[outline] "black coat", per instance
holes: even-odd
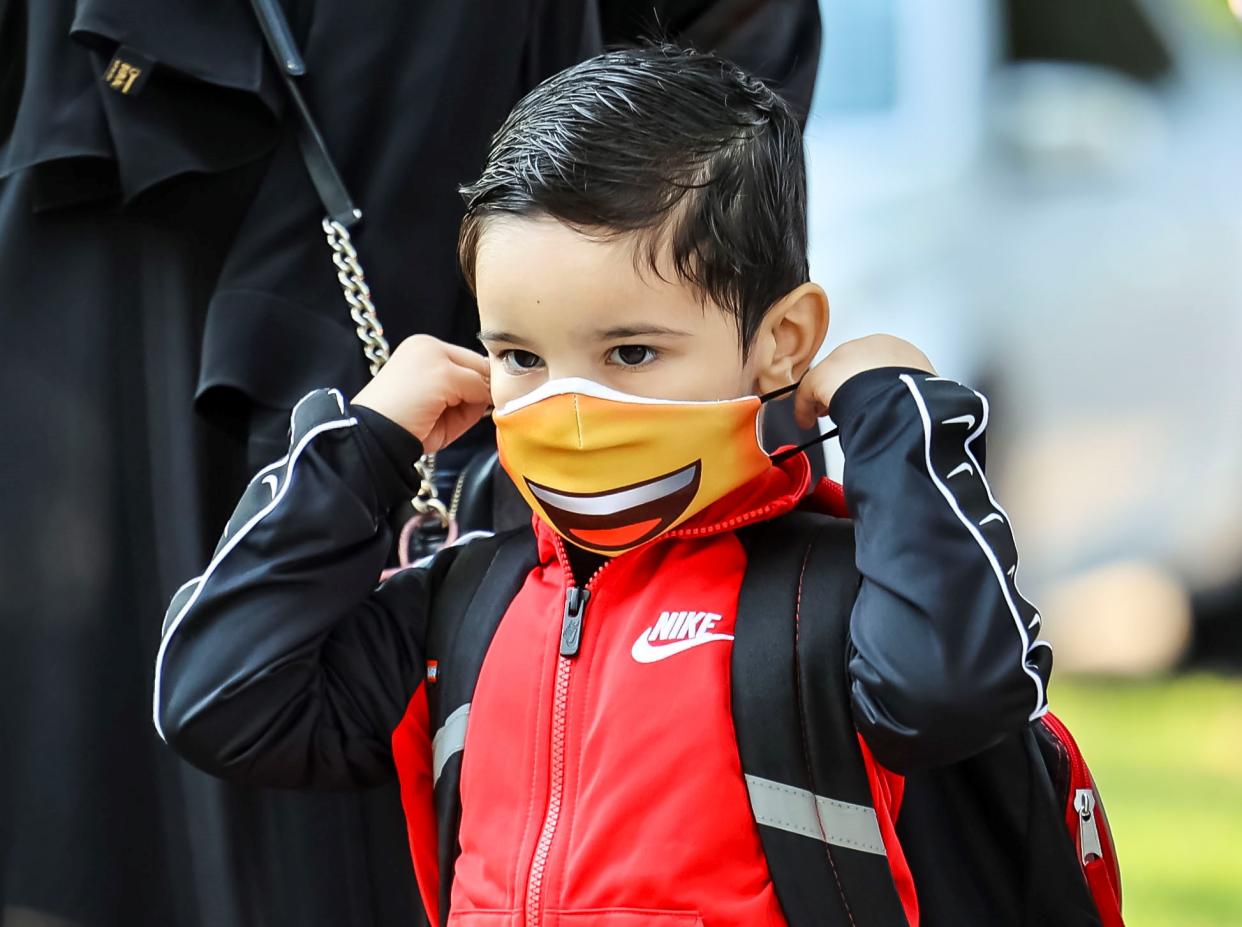
[[[246,0],[203,6],[143,0],[63,0],[10,7],[5,30],[18,40],[24,12],[28,56],[8,56],[6,87],[25,87],[14,103],[13,132],[0,149],[0,175],[34,167],[42,206],[100,200],[133,204],[170,179],[252,166],[254,182],[238,199],[245,213],[230,242],[207,314],[197,404],[208,418],[249,436],[256,467],[283,441],[284,413],[309,389],[326,381],[355,392],[367,375],[319,225],[323,212],[301,162],[290,105]],[[354,237],[391,343],[418,332],[473,346],[478,317],[456,266],[456,231],[464,208],[455,188],[479,175],[491,135],[520,96],[545,77],[612,45],[660,31],[679,41],[720,52],[782,88],[799,110],[808,109],[819,53],[819,15],[815,0],[501,0],[349,3],[338,0],[285,0],[283,5],[307,67],[299,85],[364,219]],[[111,89],[112,63],[142,69],[138,81]]]

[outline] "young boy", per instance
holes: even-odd
[[[253,784],[295,787],[365,787],[399,773],[419,886],[433,924],[774,925],[807,921],[773,877],[769,830],[798,835],[792,852],[830,872],[844,907],[812,923],[918,923],[918,897],[895,834],[902,772],[954,762],[991,746],[1045,712],[1051,653],[1037,638],[1040,618],[1015,588],[1016,555],[1009,525],[981,472],[988,403],[972,390],[938,377],[916,347],[884,335],[843,344],[812,368],[829,323],[826,294],[808,280],[803,149],[795,115],[763,84],[714,56],[664,47],[602,54],[549,80],[522,100],[497,135],[483,176],[468,189],[460,259],[477,296],[486,357],[427,338],[413,337],[350,403],[334,389],[311,393],[292,412],[290,454],[255,475],[205,572],[173,597],[156,668],[155,724],[166,741],[201,769]],[[846,700],[862,747],[872,801],[852,804],[751,775],[741,762],[729,682],[740,598],[754,556],[744,532],[806,503],[813,489],[804,453],[770,459],[757,445],[758,396],[798,384],[794,401],[803,426],[828,413],[839,426],[861,586],[844,590],[852,607]],[[447,445],[494,407],[502,464],[536,512],[531,527],[458,545],[374,588],[391,544],[387,513],[415,490],[413,460]],[[868,918],[852,854],[883,864],[900,916]],[[804,601],[801,576],[795,594],[804,632],[824,602]]]

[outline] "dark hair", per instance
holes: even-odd
[[[716,55],[661,44],[603,53],[546,79],[520,100],[495,136],[481,178],[460,190],[467,204],[458,245],[463,272],[473,290],[476,253],[486,218],[498,215],[551,216],[585,233],[606,238],[635,232],[643,238],[637,254],[655,273],[665,248],[670,248],[675,273],[735,317],[744,353],[770,306],[808,278],[805,168],[800,125],[789,105],[759,80]]]

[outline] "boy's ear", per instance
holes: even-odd
[[[766,315],[753,343],[751,359],[759,393],[765,393],[798,381],[808,369],[826,336],[829,319],[829,303],[824,290],[817,284],[808,282],[794,289],[775,304]]]

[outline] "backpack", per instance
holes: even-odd
[[[1016,924],[1098,927],[1122,927],[1120,869],[1103,802],[1080,749],[1065,724],[1050,713],[995,746],[958,763],[907,776],[896,830],[919,893],[920,927]],[[833,714],[849,710],[849,606],[836,599],[851,601],[861,579],[854,568],[852,522],[802,510],[779,518],[738,531],[750,554],[734,643],[735,719],[744,769],[762,761],[756,753],[797,753],[773,734],[771,719],[792,714],[803,732],[823,731],[841,723]],[[807,847],[775,847],[763,827],[759,828],[777,892],[792,927],[818,922],[793,914],[810,902],[814,909],[846,902],[849,881],[820,879],[818,885],[797,870]],[[797,685],[783,688],[757,670],[771,652],[791,654]],[[812,733],[802,751],[807,783],[822,776],[815,764],[828,765]],[[807,597],[830,606],[816,608],[813,622],[798,615],[804,586]],[[838,765],[847,744],[840,739],[832,748]],[[872,923],[847,906],[850,922]],[[815,679],[803,672],[807,664],[816,666]],[[840,852],[831,875],[839,876]],[[788,674],[789,661],[775,671]]]
[[[731,697],[739,753],[773,886],[789,927],[897,927],[907,923],[876,826],[870,788],[849,705],[849,620],[860,577],[855,567],[852,521],[808,511],[797,511],[737,531],[750,559],[739,599],[731,666]],[[967,760],[906,776],[896,831],[918,893],[920,927],[1050,927],[1121,927],[1119,870],[1102,802],[1077,744],[1058,718],[1049,715]],[[426,653],[443,671],[443,683],[428,690],[429,719],[436,746],[434,796],[440,880],[439,922],[447,921],[453,867],[460,849],[456,836],[461,814],[459,783],[466,714],[491,637],[536,559],[533,534],[526,527],[464,549],[449,569],[434,602]],[[839,486],[828,492],[828,510],[844,512]],[[817,604],[813,618],[801,619],[802,597]]]

